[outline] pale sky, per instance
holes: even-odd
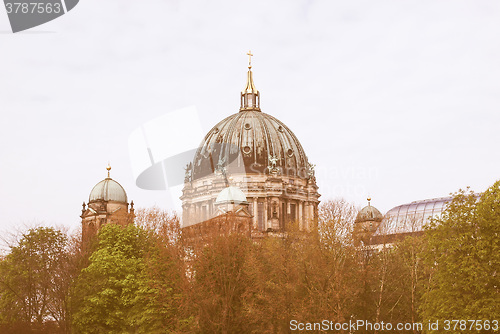
[[[370,194],[372,203],[384,213],[395,206],[417,200],[444,196],[468,185],[481,192],[500,178],[500,62],[500,1],[238,1],[82,0],[72,11],[58,19],[23,33],[12,34],[5,10],[0,9],[0,108],[2,129],[0,133],[0,231],[9,231],[19,226],[40,223],[77,228],[80,223],[81,203],[87,200],[92,187],[106,176],[105,168],[109,160],[113,168],[111,176],[122,185],[138,207],[158,206],[173,209],[170,191],[144,191],[135,185],[128,148],[128,136],[144,123],[181,108],[195,105],[205,132],[222,119],[239,111],[239,93],[245,85],[249,48],[253,53],[253,70],[255,83],[261,94],[262,111],[277,117],[296,134],[312,163],[316,164],[321,200],[343,197],[362,207]]]

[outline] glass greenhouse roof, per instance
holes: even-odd
[[[430,218],[439,218],[449,202],[452,200],[452,196],[446,197],[416,201],[398,206],[388,211],[379,227],[375,233],[375,235],[383,235],[403,233],[408,233],[422,231],[424,225],[429,222]]]

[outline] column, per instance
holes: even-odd
[[[301,230],[305,229],[303,227],[304,224],[303,219],[303,205],[304,205],[302,201],[299,201],[298,204],[298,210],[299,230],[303,231]]]
[[[265,225],[266,229],[270,227],[272,227],[268,225],[268,207],[269,203],[268,202],[268,198],[264,198],[264,227]]]
[[[257,205],[258,205],[257,202],[258,202],[257,199],[259,198],[255,197],[253,198],[253,202],[252,211],[254,212],[250,213],[253,215],[252,221],[253,219],[253,224],[254,228],[258,229],[257,212],[258,214]]]
[[[309,231],[314,224],[313,223],[315,217],[314,212],[314,205],[315,204],[311,203],[310,208],[310,218],[309,223],[307,228],[308,228]]]
[[[307,230],[309,225],[310,216],[309,211],[310,206],[309,202],[305,202],[304,204],[305,216],[304,230]]]

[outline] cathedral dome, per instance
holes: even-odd
[[[382,222],[383,216],[378,209],[372,206],[371,206],[369,202],[368,205],[364,207],[364,208],[360,210],[356,218],[355,223],[360,223],[370,221]]]
[[[197,151],[193,163],[193,178],[196,179],[211,174],[219,166],[223,166],[237,159],[241,159],[247,174],[256,173],[268,173],[271,166],[290,176],[296,176],[304,179],[308,177],[309,170],[308,159],[299,141],[292,131],[279,120],[259,110],[243,110],[226,118],[213,127],[208,133]]]
[[[208,133],[200,145],[193,160],[191,176],[193,180],[201,178],[223,168],[230,173],[247,174],[266,174],[283,175],[305,179],[309,179],[313,172],[301,144],[293,132],[283,123],[270,115],[260,111],[260,93],[255,87],[250,62],[246,85],[241,94],[241,106],[239,112],[228,117],[216,124]]]
[[[243,192],[238,188],[233,186],[231,186],[223,189],[219,194],[216,199],[215,204],[233,203],[236,204],[247,204],[247,199]]]
[[[109,173],[110,167],[108,167],[108,177],[95,185],[92,190],[89,196],[89,203],[91,202],[100,200],[105,201],[113,201],[127,203],[127,195],[124,189],[120,184],[109,177]]]
[[[183,211],[183,227],[203,222],[212,217],[234,210],[248,214],[252,219],[253,228],[262,231],[284,231],[287,223],[297,221],[304,230],[309,230],[318,215],[319,194],[315,176],[314,165],[310,164],[301,144],[293,132],[278,119],[261,111],[260,102],[260,93],[255,86],[251,69],[251,57],[249,61],[246,84],[240,94],[240,105],[239,112],[231,115],[216,124],[205,136],[185,170],[184,186],[181,198]],[[249,51],[248,56],[253,56]]]

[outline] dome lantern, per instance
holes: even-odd
[[[249,62],[246,87],[244,89],[241,93],[241,103],[240,112],[250,110],[260,111],[260,95],[259,91],[255,87],[255,85],[253,81],[253,77],[251,69],[251,58],[253,55],[250,50],[247,54],[249,57]]]

